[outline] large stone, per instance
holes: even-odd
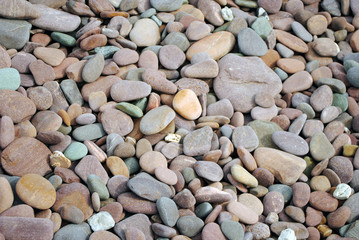
[[[48,159],[51,152],[43,143],[34,138],[26,137],[22,137],[17,139],[5,148],[1,155],[1,164],[3,169],[7,172],[12,175],[18,176],[22,176],[28,173],[34,173],[43,176],[51,171]]]
[[[146,215],[142,214],[135,214],[121,221],[115,225],[114,230],[117,235],[122,239],[126,239],[126,229],[131,227],[136,228],[142,232],[145,236],[145,240],[153,240],[153,234],[151,228],[151,223],[149,219]]]
[[[202,155],[210,151],[211,147],[211,143],[213,135],[213,131],[212,130],[209,126],[206,126],[202,128],[194,131],[186,135],[183,141],[183,150],[186,156],[195,156]]]
[[[32,4],[25,0],[2,0],[1,3],[2,5],[0,9],[0,16],[5,18],[22,19],[33,19],[39,17],[40,13],[38,11]]]
[[[254,153],[254,157],[258,165],[258,167],[267,169],[274,175],[277,180],[284,184],[291,185],[295,183],[299,178],[303,172],[306,167],[306,163],[303,159],[288,153],[279,150],[261,147],[256,149]]]
[[[280,79],[259,57],[242,57],[232,54],[228,54],[219,61],[220,72],[216,79],[214,80],[213,87],[216,94],[220,99],[226,98],[230,100],[235,110],[242,112],[248,112],[255,107],[254,96],[259,93],[267,93],[274,96],[282,90],[282,84]]]
[[[18,49],[22,49],[26,43],[27,42],[29,41],[30,34],[30,30],[32,26],[31,24],[26,21],[20,20],[16,20],[0,19],[0,44],[6,48],[9,49],[13,48]]]
[[[235,38],[233,34],[229,32],[225,31],[219,31],[201,39],[193,44],[191,46],[186,52],[186,56],[188,60],[191,60],[192,56],[200,52],[204,52],[211,56],[214,60],[218,60],[232,50],[235,44]]]
[[[81,22],[81,18],[78,16],[62,11],[51,8],[41,4],[34,4],[35,8],[40,11],[40,17],[37,18],[33,20],[30,20],[30,23],[37,27],[47,30],[51,31],[64,32],[71,32],[77,29]]]
[[[24,240],[28,239],[47,240],[51,240],[53,237],[53,224],[50,219],[40,218],[16,217],[12,217],[2,216],[0,219],[0,230],[1,234],[6,238],[3,239],[14,240]]]

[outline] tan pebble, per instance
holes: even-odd
[[[84,215],[82,211],[78,208],[75,206],[68,204],[63,204],[58,210],[62,219],[72,223],[78,224],[84,221]]]
[[[235,180],[248,186],[249,187],[256,187],[258,186],[258,182],[256,178],[252,175],[244,168],[241,166],[237,164],[234,164],[231,168],[231,172],[233,177]]]
[[[48,180],[37,174],[26,174],[20,178],[16,185],[16,191],[20,199],[29,205],[35,208],[42,209],[47,209],[51,207],[55,203],[56,197],[56,192],[53,186]]]
[[[123,142],[123,143],[118,144],[114,151],[114,155],[119,157],[122,158],[126,158],[131,157],[135,155],[135,147],[131,144],[127,142]]]
[[[87,60],[82,60],[78,62],[76,62],[67,67],[65,71],[66,75],[68,78],[73,80],[78,83],[83,82],[82,75],[82,71],[84,67],[87,62]]]
[[[297,72],[302,71],[306,68],[305,67],[304,63],[300,61],[295,59],[283,58],[284,59],[279,59],[277,62],[277,66],[279,67],[286,72],[292,74]]]
[[[8,209],[12,206],[14,199],[14,195],[11,187],[10,184],[6,178],[2,177],[0,177],[0,190],[1,194],[0,201],[0,213],[1,213]]]
[[[101,91],[97,91],[99,92],[94,92],[90,93],[88,101],[90,107],[93,111],[98,112],[100,107],[106,103],[107,103],[107,97],[105,93]]]
[[[45,209],[47,210],[43,210],[37,213],[35,217],[38,218],[45,218],[50,219],[52,214],[52,211],[49,209]]]
[[[62,222],[62,221],[61,217],[59,213],[53,212],[50,218],[50,219],[53,223],[54,229],[54,233],[58,231],[60,229]]]
[[[175,185],[177,182],[177,175],[171,170],[165,167],[157,167],[154,171],[154,173],[157,179],[169,185]]]
[[[62,119],[64,123],[68,126],[70,126],[71,125],[70,118],[68,114],[65,110],[61,109],[56,113],[62,118]]]
[[[53,48],[39,47],[34,50],[34,55],[38,58],[42,60],[46,63],[52,66],[56,66],[60,65],[65,58],[66,57],[64,52],[58,49]]]
[[[58,167],[69,168],[71,165],[71,161],[67,158],[66,158],[62,152],[58,151],[54,151],[53,154],[50,155],[50,164],[53,168]]]
[[[72,104],[71,104],[67,110],[67,112],[69,116],[71,125],[75,125],[76,123],[76,118],[82,114],[82,109],[80,105],[76,103]]]
[[[188,89],[185,89],[178,92],[173,99],[173,108],[183,117],[189,120],[194,120],[200,117],[200,116],[202,112],[202,108],[196,95],[192,90]]]
[[[231,203],[227,204],[227,210],[231,213],[235,215],[239,218],[239,221],[245,224],[256,224],[254,223],[258,222],[258,216],[254,211],[243,204],[239,202],[229,202]]]
[[[139,161],[139,163],[142,169],[147,172],[151,174],[154,174],[155,169],[158,167],[167,167],[167,161],[165,157],[164,157],[162,153],[154,151],[149,151],[142,155]]]
[[[321,225],[317,226],[317,228],[319,231],[322,237],[323,236],[325,238],[331,235],[332,233],[332,229],[331,229],[326,225]]]
[[[94,211],[98,212],[100,209],[100,204],[101,206],[99,194],[97,192],[93,192],[91,196],[91,200],[92,206],[94,210]]]
[[[110,170],[113,175],[122,175],[128,178],[129,178],[129,171],[125,163],[121,158],[114,156],[109,156],[106,161],[106,165]]]
[[[199,123],[194,127],[197,129],[204,128],[202,127],[208,126],[212,128],[213,129],[219,129],[220,126],[219,125],[217,122],[202,122],[204,123]]]
[[[321,15],[315,15],[308,19],[308,20],[306,24],[307,26],[308,31],[313,35],[320,35],[324,33],[327,29],[328,22],[325,16]]]

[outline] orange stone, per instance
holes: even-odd
[[[303,71],[305,68],[305,64],[299,60],[295,59],[285,58],[281,59],[280,58],[277,62],[277,66],[283,70],[288,73],[295,73],[301,71]]]
[[[106,161],[106,165],[110,170],[113,175],[122,175],[128,178],[129,178],[129,171],[126,164],[125,163],[120,157],[114,156],[109,156]]]
[[[20,178],[16,185],[16,192],[20,199],[27,204],[32,207],[39,209],[47,209],[51,207],[55,203],[56,197],[56,192],[53,186],[48,180],[41,176],[37,174],[26,174]]]
[[[265,55],[260,57],[265,63],[269,68],[273,68],[275,67],[277,62],[280,58],[280,56],[278,52],[274,50],[270,49],[269,49]]]
[[[281,43],[294,51],[301,53],[305,53],[308,52],[308,47],[306,43],[302,40],[294,35],[282,30],[276,29],[275,32],[276,37],[279,42],[281,42]]]

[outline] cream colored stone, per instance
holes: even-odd
[[[233,177],[235,180],[248,186],[249,187],[256,187],[258,186],[258,182],[256,178],[252,175],[244,168],[238,164],[234,164],[231,168],[231,173]]]
[[[196,95],[192,90],[188,89],[184,89],[180,91],[175,95],[175,96],[172,103],[174,110],[187,120],[194,120],[200,117],[202,113],[202,108],[200,103]]]

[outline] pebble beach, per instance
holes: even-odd
[[[356,240],[359,236],[359,0],[0,0],[0,240],[297,240]]]

